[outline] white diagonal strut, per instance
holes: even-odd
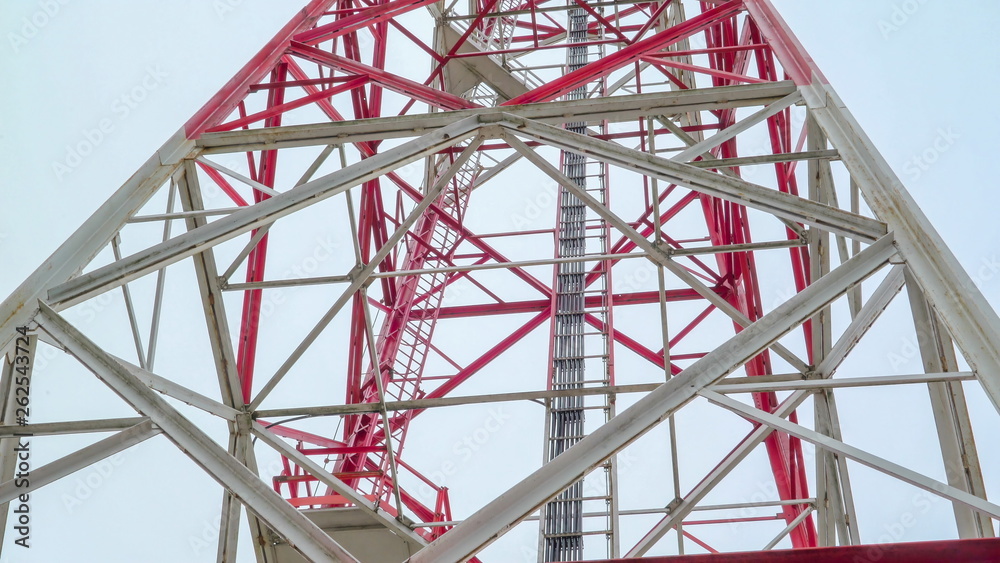
[[[710,390],[703,390],[698,393],[711,402],[781,431],[812,443],[816,446],[849,458],[869,467],[892,476],[937,495],[962,504],[996,518],[1000,518],[1000,506],[956,488],[927,477],[909,469],[839,441],[820,433],[759,410],[735,399],[721,395]]]

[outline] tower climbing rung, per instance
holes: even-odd
[[[585,387],[605,387],[613,385],[613,356],[609,335],[612,325],[609,299],[611,275],[605,260],[558,263],[554,271],[553,321],[550,385],[552,389],[577,389]],[[540,524],[542,547],[538,558],[544,562],[584,560],[583,536],[604,534],[608,539],[607,556],[613,556],[614,535],[617,525],[613,517],[613,463],[605,467],[604,496],[583,495],[583,481],[576,482],[544,507]],[[605,254],[609,251],[608,224],[572,192],[560,186],[555,253],[557,258],[583,258]],[[555,397],[547,403],[547,431],[545,461],[550,461],[587,435],[584,415],[586,411],[602,410],[606,421],[614,415],[612,398],[605,394],[600,405],[586,404],[583,397]],[[568,12],[568,42],[566,72],[571,72],[603,56],[604,45],[572,45],[603,38],[603,26],[598,26],[588,32],[593,19],[586,9],[571,3]],[[562,172],[581,190],[605,206],[608,202],[605,182],[606,176],[604,163],[570,151],[562,151]],[[596,498],[609,499],[605,515],[606,529],[597,532],[583,530],[583,501]],[[591,89],[581,87],[566,94],[566,100],[577,100],[602,93],[605,86],[602,78]],[[585,135],[590,133],[585,123],[566,123],[566,130]],[[596,315],[605,329],[595,331],[586,319],[588,315]],[[599,303],[587,306],[587,295],[604,295]],[[585,372],[588,363],[599,372],[587,380]],[[593,350],[595,336],[601,337],[602,342]],[[603,127],[597,127],[594,132],[605,133]]]

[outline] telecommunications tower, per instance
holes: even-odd
[[[968,562],[1000,550],[994,538],[1000,507],[988,494],[975,438],[993,439],[996,427],[973,428],[966,393],[981,397],[1000,414],[1000,320],[768,0],[468,0],[311,0],[0,306],[0,333],[7,354],[0,386],[0,489],[3,503],[161,434],[222,486],[217,562],[582,561],[748,551],[759,561],[935,556]],[[134,416],[34,421],[19,414],[20,387],[29,384],[39,349],[68,354],[135,411]],[[872,480],[903,484],[941,501],[956,529],[948,544],[885,545],[865,527]],[[886,412],[915,412],[935,430],[919,439],[934,476],[855,445],[843,426],[874,404]],[[866,353],[882,351],[878,327],[893,308],[903,308],[924,369],[919,373],[888,373]],[[90,435],[90,444],[39,468],[28,489],[15,484],[18,436]],[[86,327],[66,312],[110,294],[122,301]],[[886,400],[899,390],[917,389],[922,401]],[[864,444],[893,442],[872,424]],[[13,533],[6,509],[0,533]],[[185,313],[198,322],[179,327]]]

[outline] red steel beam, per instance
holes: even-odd
[[[809,548],[760,552],[720,553],[678,556],[669,556],[593,561],[589,563],[815,563],[819,562],[826,563],[985,563],[1000,561],[1000,538],[903,543],[887,543],[841,547]]]

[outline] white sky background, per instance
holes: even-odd
[[[0,73],[7,78],[0,95],[0,174],[4,180],[0,234],[0,297],[9,294],[282,26],[302,2],[230,1],[234,8],[221,14],[211,0],[158,2],[114,1],[88,2],[5,1],[0,7]],[[1000,42],[993,40],[1000,20],[1000,4],[993,1],[773,0],[802,42],[992,304],[1000,308],[1000,221],[996,221],[997,189],[994,172],[1000,116],[997,100]],[[70,560],[135,561],[132,555],[148,544],[148,561],[212,561],[216,544],[196,555],[189,544],[214,514],[212,509],[168,502],[178,484],[168,478],[191,464],[179,455],[159,455],[140,448],[79,507],[67,510],[62,496],[74,494],[75,476],[33,494],[32,550],[12,547],[10,531],[3,549],[10,561],[43,562]],[[57,178],[52,162],[65,162],[66,145],[81,141],[105,119],[112,127],[74,170]],[[995,435],[978,428],[980,450],[998,449]],[[197,482],[208,497],[206,505],[217,505],[220,494],[214,484]],[[146,96],[131,107],[122,104],[121,97],[138,88]],[[45,4],[59,6],[56,14],[42,19]],[[23,18],[46,22],[32,33]],[[986,477],[998,495],[996,469]],[[141,487],[115,487],[116,477]],[[121,409],[103,416],[129,415]],[[126,514],[112,521],[104,516]]]

